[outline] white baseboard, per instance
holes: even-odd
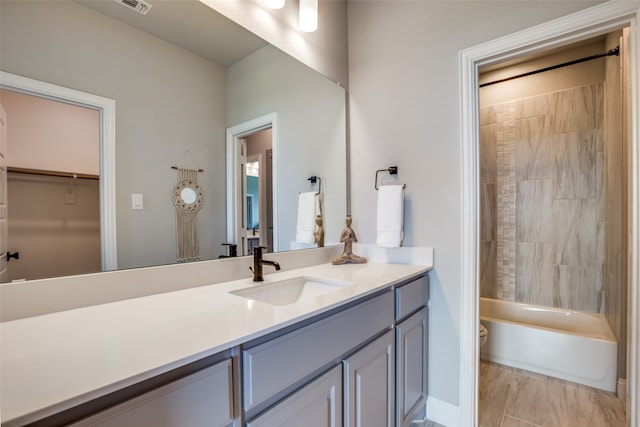
[[[430,420],[447,427],[460,427],[460,414],[459,407],[443,401],[434,398],[430,396],[427,399],[427,418]]]

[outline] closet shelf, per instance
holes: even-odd
[[[66,172],[35,169],[15,167],[7,167],[7,173],[16,173],[25,174],[46,176],[65,177],[71,178],[84,179],[99,180],[99,175],[79,173]]]

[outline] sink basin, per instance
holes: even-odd
[[[229,292],[234,295],[274,305],[286,305],[294,303],[298,301],[312,299],[320,295],[325,294],[352,285],[351,282],[304,276],[300,276],[275,282],[269,282]]]

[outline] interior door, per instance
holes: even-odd
[[[0,283],[8,282],[7,261],[7,255],[8,245],[7,241],[8,231],[8,224],[7,217],[8,213],[7,202],[7,161],[6,157],[7,153],[7,115],[1,103],[0,106],[0,258]]]
[[[240,203],[239,203],[241,211],[240,215],[241,219],[238,224],[239,233],[238,234],[241,240],[238,244],[239,256],[247,255],[249,252],[248,247],[246,222],[247,224],[247,209],[246,202],[247,198],[246,177],[247,151],[247,143],[246,139],[240,139],[240,148],[239,165],[241,189],[240,193]]]
[[[247,249],[246,255],[252,255],[254,246],[265,246],[263,239],[264,239],[261,225],[265,223],[262,218],[264,209],[263,202],[264,204],[262,162],[261,155],[249,155],[251,142],[247,139],[247,156],[245,166],[246,202],[246,207],[247,219],[245,225],[246,229]]]
[[[273,209],[273,156],[272,149],[268,149],[266,157],[266,165],[264,174],[266,183],[265,182],[266,192],[265,202],[266,208],[264,208],[266,220],[266,242],[267,252],[271,253],[274,252],[273,236],[274,232]]]

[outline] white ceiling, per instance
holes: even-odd
[[[197,0],[144,0],[153,6],[145,16],[112,0],[75,0],[75,2],[183,48],[225,67],[229,66],[266,45],[267,42]]]

